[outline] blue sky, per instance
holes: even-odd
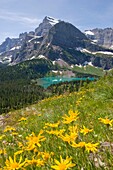
[[[60,19],[66,21],[67,21],[73,24],[82,31],[87,30],[85,29],[100,28],[104,28],[109,27],[113,28],[113,0],[60,0],[0,0],[0,43],[3,42],[6,37],[18,37],[19,33],[32,31],[36,28],[43,19],[45,16],[49,16]]]

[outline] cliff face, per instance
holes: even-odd
[[[89,38],[95,42],[99,45],[104,47],[107,48],[113,49],[113,29],[111,28],[100,29],[96,28],[97,29],[89,30],[85,31],[85,33],[87,36]]]

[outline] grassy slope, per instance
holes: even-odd
[[[96,76],[100,76],[100,77],[104,75],[105,73],[103,69],[98,67],[97,68],[93,66],[88,65],[85,67],[81,66],[83,67],[79,67],[75,66],[73,69],[73,71],[78,72],[76,73],[81,73],[93,75],[94,76],[95,75]]]
[[[22,154],[22,163],[26,159],[33,160],[33,157],[35,160],[40,159],[44,161],[44,165],[39,166],[39,163],[26,166],[25,169],[44,169],[48,170],[52,169],[51,166],[55,164],[54,159],[60,160],[59,157],[60,154],[64,160],[67,156],[72,157],[72,162],[76,164],[76,166],[69,169],[77,170],[81,170],[82,168],[85,170],[100,169],[104,169],[113,170],[113,142],[113,128],[100,122],[97,118],[103,118],[108,117],[110,120],[113,119],[113,76],[112,73],[109,77],[105,77],[97,82],[93,83],[81,90],[77,93],[67,94],[62,96],[58,96],[44,100],[35,105],[30,106],[24,109],[9,113],[8,115],[4,116],[4,123],[1,127],[1,135],[5,135],[0,137],[0,149],[1,153],[0,160],[0,168],[4,168],[6,159],[10,156],[13,158],[15,152],[21,150],[23,152],[17,155],[17,161]],[[75,141],[78,145],[79,142],[86,142],[99,143],[96,153],[89,152],[84,148],[76,148],[72,146],[72,141],[71,133],[69,133],[69,126],[77,126],[77,131],[75,127],[76,138]],[[33,131],[36,135],[38,135],[41,129],[43,129],[43,135],[47,140],[40,142],[41,147],[37,146],[29,152],[28,150],[29,146],[26,137],[30,135]],[[70,109],[75,112],[79,111],[78,119],[68,124],[64,124],[62,116],[68,113]],[[47,132],[53,129],[57,129],[58,131],[61,129],[65,129],[65,132],[60,136],[48,134]],[[3,133],[3,131],[7,124],[8,125],[15,128],[18,134],[14,134],[12,130]],[[90,129],[93,129],[93,131],[85,135],[83,135],[80,131],[83,127],[83,125]],[[55,123],[57,122],[60,121],[59,127],[55,128],[45,126],[45,123]],[[69,143],[63,140],[62,135],[64,136],[67,134],[69,135],[69,139],[71,138],[71,142]],[[50,158],[46,159],[43,156],[46,152],[50,153]],[[22,117],[27,119],[19,122],[17,121]],[[21,142],[22,146],[21,148],[18,142]]]

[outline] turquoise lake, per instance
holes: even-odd
[[[37,80],[37,84],[43,86],[45,88],[46,88],[53,84],[57,84],[61,82],[65,82],[68,81],[69,82],[75,80],[73,81],[82,80],[89,80],[93,81],[96,79],[92,77],[93,78],[89,78],[83,77],[84,78],[79,78],[75,77],[77,78],[71,77],[64,77],[58,76],[56,77],[46,77],[38,79]]]

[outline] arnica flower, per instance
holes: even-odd
[[[97,146],[100,144],[98,143],[94,143],[96,144],[90,143],[86,143],[85,146],[86,151],[95,153],[97,150]]]
[[[75,166],[77,164],[72,163],[71,160],[73,158],[68,158],[68,155],[65,160],[63,159],[61,155],[60,156],[60,163],[59,161],[55,159],[54,162],[57,164],[50,167],[53,169],[58,170],[68,170],[66,169],[71,168]]]
[[[78,136],[78,134],[76,133],[72,133],[68,134],[62,135],[60,137],[64,142],[68,142],[70,145],[71,141],[73,143],[76,139]]]
[[[98,118],[98,120],[104,124],[112,126],[112,124],[113,120],[109,120],[108,118],[102,119],[104,118]]]
[[[30,165],[36,166],[39,167],[44,165],[44,161],[39,159],[36,159],[32,158],[32,160],[30,160],[26,159],[26,162],[25,167],[26,167]]]
[[[69,110],[68,115],[65,114],[62,118],[64,119],[62,122],[65,124],[68,124],[70,123],[77,120],[79,118],[77,117],[79,115],[79,112],[78,111],[73,112],[72,110]],[[69,115],[69,116],[68,116]]]
[[[24,152],[22,151],[24,150],[20,150],[16,152],[15,151],[14,155],[18,155]]]
[[[83,142],[79,142],[78,144],[73,142],[74,143],[70,146],[77,148],[85,148],[85,144],[87,143]]]
[[[12,132],[11,135],[16,136],[19,134],[16,132]]]
[[[13,127],[7,126],[4,130],[4,132],[11,131],[15,131],[17,130]]]
[[[60,137],[63,141],[70,143],[68,144],[75,142],[76,138],[77,140],[78,134],[78,130],[77,126],[69,126],[69,128],[68,128],[70,132],[69,133],[68,135],[67,133],[64,135],[61,134]]]
[[[5,155],[6,154],[6,150],[4,149],[0,149],[0,155],[3,155],[1,154]]]
[[[23,117],[19,119],[18,122],[24,121],[28,120],[24,117]]]
[[[42,155],[43,160],[46,161],[49,159],[50,159],[51,155],[51,154],[47,152],[43,152]]]
[[[16,160],[16,155],[14,155],[14,161],[9,155],[9,160],[7,159],[5,163],[7,165],[3,168],[6,170],[15,170],[19,169],[23,167],[25,163],[25,162],[26,161],[22,162],[22,157],[21,155],[18,163]]]
[[[83,125],[83,129],[80,130],[80,133],[83,133],[85,135],[88,133],[93,131],[93,129],[89,129],[84,126]]]
[[[45,131],[49,134],[52,134],[57,136],[61,136],[63,132],[64,134],[65,130],[66,129],[59,129],[61,130],[57,130]]]
[[[57,123],[45,123],[45,127],[48,127],[46,126],[53,128],[57,128],[59,126],[60,122],[59,120]]]
[[[5,136],[6,135],[1,135],[0,138],[1,141]]]
[[[28,145],[26,149],[27,150],[33,150],[36,146],[41,147],[41,146],[40,142],[44,141],[47,139],[43,136],[40,136],[43,134],[43,130],[41,130],[38,135],[37,137],[34,132],[32,132],[32,136],[29,136],[25,138],[28,140],[27,145]]]

